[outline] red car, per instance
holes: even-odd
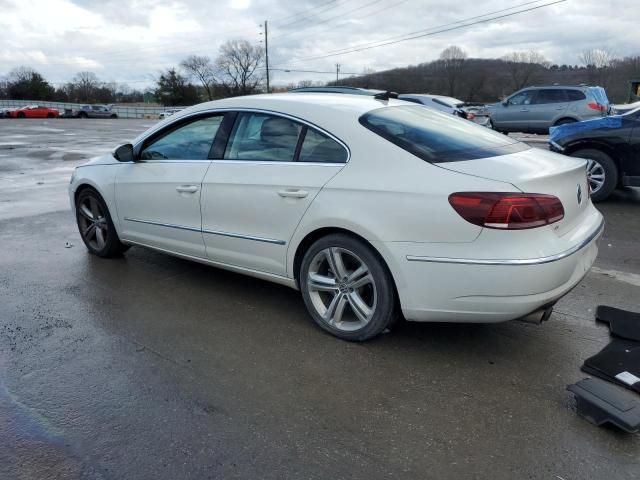
[[[6,112],[4,116],[11,118],[55,118],[59,117],[59,111],[48,107],[36,105],[29,105],[21,108]]]

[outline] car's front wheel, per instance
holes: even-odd
[[[323,329],[340,338],[351,341],[362,341],[372,338],[391,326],[396,316],[396,295],[392,277],[383,261],[375,251],[363,241],[345,234],[331,234],[316,241],[305,253],[300,269],[299,280],[300,287],[305,304],[314,321]]]
[[[111,257],[119,255],[130,247],[121,243],[114,226],[105,202],[95,190],[87,188],[80,192],[76,201],[76,218],[79,231],[83,241],[90,253],[94,254],[101,257]]]
[[[592,201],[597,202],[605,200],[615,189],[618,183],[618,173],[616,165],[612,158],[607,153],[594,149],[582,149],[571,153],[571,157],[577,157],[587,159],[587,175],[590,187]]]

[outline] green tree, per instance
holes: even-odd
[[[186,78],[179,74],[175,68],[171,68],[161,74],[156,82],[157,86],[154,92],[156,98],[165,106],[178,106],[191,105],[199,102],[199,98],[196,87],[192,84],[187,82]]]
[[[55,90],[43,77],[41,74],[30,68],[22,66],[15,69],[9,74],[7,84],[7,93],[9,98],[14,99],[37,100],[48,100],[52,99]]]

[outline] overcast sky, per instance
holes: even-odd
[[[335,64],[340,63],[342,72],[361,72],[365,69],[380,70],[434,60],[447,45],[459,45],[472,57],[499,57],[510,51],[536,49],[554,63],[577,64],[580,52],[592,48],[605,48],[620,56],[640,54],[640,31],[637,20],[638,0],[571,0],[512,16],[391,45],[322,58],[315,58],[343,49],[362,46],[416,32],[433,32],[455,26],[454,21],[468,23],[543,5],[555,0],[487,0],[203,0],[0,0],[0,77],[19,65],[32,66],[55,84],[67,81],[78,71],[94,71],[101,80],[127,83],[133,88],[142,88],[150,85],[161,70],[178,63],[189,54],[216,56],[219,46],[228,39],[241,37],[255,43],[262,40],[260,24],[267,18],[269,25],[269,53],[271,67],[335,72]],[[274,71],[272,83],[283,85],[304,79],[329,80],[336,75]]]

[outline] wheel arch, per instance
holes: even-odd
[[[561,122],[565,120],[569,120],[573,122],[578,122],[580,121],[577,117],[569,115],[562,115],[562,116],[558,118],[553,122],[553,126],[558,126],[560,123]]]
[[[327,226],[329,227],[319,227],[307,233],[298,244],[293,258],[293,269],[292,274],[297,288],[300,289],[299,280],[299,271],[305,254],[312,244],[321,238],[331,234],[345,234],[361,241],[370,247],[372,251],[379,259],[388,272],[391,277],[399,312],[401,311],[400,306],[400,298],[398,290],[396,277],[393,273],[395,269],[392,269],[385,257],[374,244],[361,235],[343,227]]]
[[[615,164],[617,169],[620,170],[621,167],[620,160],[614,148],[606,143],[595,140],[587,140],[585,141],[580,141],[572,143],[566,146],[564,152],[566,155],[570,155],[575,152],[580,150],[587,149],[592,149],[601,151],[611,157]]]

